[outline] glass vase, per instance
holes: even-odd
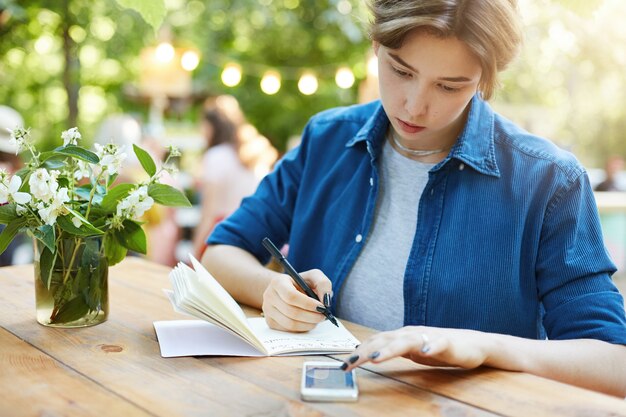
[[[101,235],[92,237],[75,237],[57,240],[54,252],[37,239],[33,239],[34,248],[35,289],[37,321],[44,326],[69,328],[91,326],[104,322],[107,318],[109,309],[108,298],[108,263],[105,255]]]

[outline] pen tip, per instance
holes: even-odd
[[[329,314],[328,318],[331,323],[332,323],[339,328],[338,323],[335,317],[331,314]]]

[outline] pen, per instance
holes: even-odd
[[[265,237],[262,241],[263,245],[274,258],[281,264],[285,271],[305,293],[309,297],[314,299],[320,301],[318,297],[306,283],[296,270],[292,266],[273,243],[269,238]],[[336,319],[329,310],[327,307],[324,314],[328,320],[336,326],[339,327]]]

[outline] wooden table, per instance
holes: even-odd
[[[0,268],[0,416],[312,416],[495,416],[626,416],[626,401],[526,374],[500,371],[484,368],[472,371],[430,368],[401,359],[357,370],[360,395],[358,403],[305,403],[298,398],[302,361],[321,357],[237,358],[215,357],[161,359],[152,323],[156,320],[179,319],[160,289],[169,287],[167,276],[169,269],[137,258],[130,258],[110,270],[110,316],[108,321],[98,326],[79,329],[54,329],[41,326],[35,320],[33,266],[16,266]],[[360,326],[346,324],[361,341],[373,332]],[[337,359],[342,356],[334,355],[324,359]]]

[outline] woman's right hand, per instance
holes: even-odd
[[[324,320],[323,309],[327,308],[320,302],[309,297],[299,289],[291,277],[285,274],[281,274],[272,279],[264,292],[262,308],[267,324],[272,329],[295,332],[305,332],[313,329],[319,323]],[[300,273],[302,278],[317,295],[320,300],[327,300],[329,306],[332,289],[332,284],[328,277],[320,270],[315,269]]]

